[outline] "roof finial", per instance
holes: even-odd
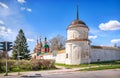
[[[79,15],[78,8],[78,4],[77,6],[77,10],[76,19],[79,20]]]

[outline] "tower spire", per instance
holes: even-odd
[[[37,37],[37,44],[38,42],[38,35]]]
[[[41,35],[40,37],[40,43],[41,41]]]
[[[76,20],[79,20],[79,15],[78,6],[77,4],[77,9],[76,16]]]
[[[40,46],[42,49],[42,44],[41,37],[40,35]]]

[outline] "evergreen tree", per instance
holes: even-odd
[[[28,50],[28,46],[26,38],[22,29],[20,29],[19,34],[17,36],[15,42],[14,40],[14,45],[12,55],[13,59],[17,59],[18,53],[19,51],[19,56],[21,56],[21,59],[30,59],[30,53],[29,55],[30,50]]]

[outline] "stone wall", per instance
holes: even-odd
[[[114,47],[100,46],[91,46],[90,49],[90,56],[89,61],[88,59],[87,61],[91,62],[105,61],[120,60],[120,48]],[[53,54],[47,54],[41,55],[36,57],[36,59],[53,59],[57,62],[55,63],[71,64],[72,63],[65,63],[67,62],[71,62],[72,61],[77,62],[77,60],[79,60],[79,64],[84,63],[88,63],[84,61],[86,61],[86,60],[85,60],[81,58],[83,55],[84,57],[84,54],[81,55],[81,51],[80,54],[80,55],[81,57],[79,57],[78,59],[77,57],[79,54],[76,53],[77,52],[76,49],[72,47],[72,49],[73,49],[76,51],[73,51],[74,53],[73,52],[71,56],[71,54],[65,52],[65,50],[62,50],[64,51],[60,53],[58,52],[56,56],[53,56]],[[33,52],[32,57],[36,56],[36,53],[34,53]],[[85,51],[85,47],[81,47],[84,49]],[[71,61],[68,60],[71,59]],[[72,56],[73,58],[70,57]],[[88,58],[87,56],[86,58]],[[70,59],[67,59],[68,58]]]
[[[91,62],[105,61],[118,60],[120,60],[120,48],[114,47],[109,47],[101,46],[103,47],[99,46],[91,46],[90,53],[90,58]]]
[[[56,55],[58,56],[52,56],[54,55],[50,54],[43,55],[43,59],[54,59],[56,63],[63,63],[64,65],[65,61],[65,51],[64,53],[58,54]]]
[[[56,62],[57,63],[61,63],[65,64],[66,53],[60,53],[62,54],[57,54],[56,58],[55,56]]]

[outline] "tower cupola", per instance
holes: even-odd
[[[68,27],[67,30],[67,35],[68,33],[67,37],[67,41],[71,41],[82,40],[88,40],[88,33],[89,29],[85,22],[83,22],[83,21],[79,19],[79,14],[78,7],[77,5],[76,19],[73,21],[71,23]]]

